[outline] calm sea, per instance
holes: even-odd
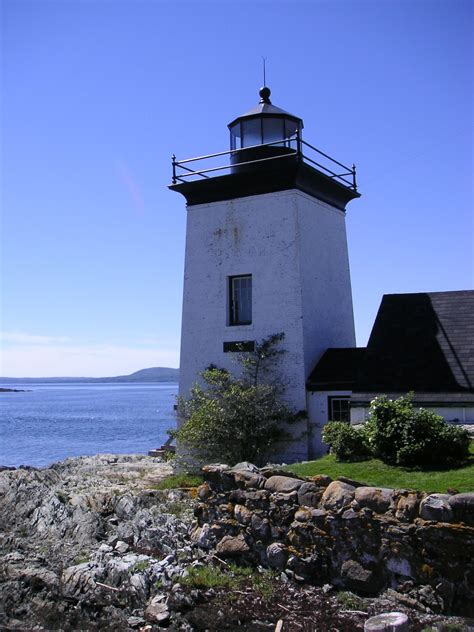
[[[100,453],[147,453],[149,449],[159,447],[167,438],[166,431],[176,425],[174,406],[178,387],[177,383],[103,384],[72,383],[68,384],[28,384],[0,385],[9,388],[24,389],[28,392],[0,393],[0,465],[15,466],[22,465],[44,466],[70,456],[89,455]]]

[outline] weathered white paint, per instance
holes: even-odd
[[[309,458],[315,458],[327,452],[328,446],[322,440],[321,435],[323,427],[329,420],[328,397],[350,397],[351,391],[307,391],[307,407],[310,433],[309,434],[310,439],[309,444]]]
[[[344,213],[298,190],[290,190],[188,207],[180,368],[180,394],[186,397],[200,372],[211,363],[236,371],[232,353],[223,353],[223,341],[258,340],[277,332],[285,332],[283,347],[286,351],[281,361],[280,374],[287,387],[286,396],[291,406],[298,410],[306,409],[305,381],[325,348],[355,346],[351,290]],[[253,274],[253,324],[246,326],[228,326],[228,277],[241,274]],[[308,458],[308,439],[303,437],[284,455],[287,460]],[[301,425],[295,432],[303,431]]]
[[[423,405],[422,407],[432,411],[444,418],[444,420],[448,422],[474,424],[474,407],[470,406],[462,407],[447,407]],[[359,424],[364,422],[368,415],[369,411],[369,407],[351,407],[351,424]]]

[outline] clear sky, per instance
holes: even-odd
[[[262,56],[267,57],[267,84],[272,88],[272,103],[305,119],[304,138],[344,163],[356,162],[361,198],[348,205],[347,224],[358,345],[365,345],[383,293],[471,289],[474,275],[472,162],[473,132],[473,3],[468,0],[266,0],[255,1],[83,0],[1,0],[1,111],[2,302],[3,376],[122,375],[149,366],[178,366],[186,210],[182,197],[166,189],[171,178],[170,155],[182,158],[229,149],[227,123],[256,104],[262,81]]]

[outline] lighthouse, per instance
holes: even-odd
[[[345,166],[303,139],[303,119],[273,105],[270,88],[262,87],[256,107],[229,122],[230,150],[183,160],[173,159],[173,182],[169,187],[186,198],[187,217],[179,392],[185,399],[203,370],[211,364],[236,372],[235,352],[243,349],[251,351],[257,341],[283,331],[284,360],[279,364],[279,381],[284,384],[287,403],[296,411],[308,410],[306,384],[311,371],[327,348],[355,347],[355,337],[345,217],[347,203],[358,196],[354,166]],[[293,430],[294,438],[278,457],[287,461],[305,460],[318,451],[308,418]]]

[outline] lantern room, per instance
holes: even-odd
[[[271,143],[277,145],[290,147],[290,141],[300,134],[303,127],[303,120],[273,105],[270,100],[271,91],[268,87],[264,87],[259,90],[260,99],[259,104],[247,113],[236,118],[228,125],[230,132],[230,150],[236,150]]]

